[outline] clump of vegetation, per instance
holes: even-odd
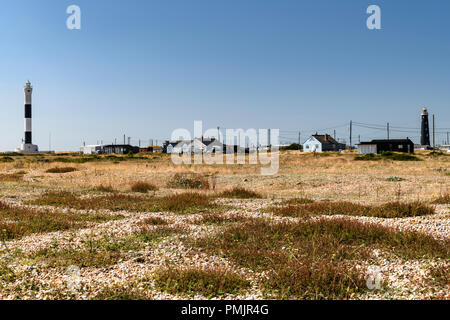
[[[399,182],[404,180],[403,178],[395,176],[392,176],[385,179],[385,180],[389,182]]]
[[[1,157],[0,159],[0,163],[14,162],[14,159],[10,157],[6,156],[7,157]]]
[[[195,222],[199,224],[210,225],[220,225],[237,222],[242,222],[248,219],[244,216],[238,215],[225,216],[220,213],[214,212],[212,213],[206,213],[202,214],[200,218]]]
[[[283,151],[286,150],[284,151],[293,150],[301,151],[303,150],[303,146],[299,144],[295,143],[293,143],[288,146],[282,147],[279,149]]]
[[[250,282],[241,276],[223,268],[212,268],[206,269],[195,267],[184,268],[176,267],[166,267],[155,270],[154,278],[156,286],[161,290],[174,295],[193,296],[200,294],[208,298],[219,297],[229,294],[237,294],[250,286]]]
[[[258,193],[244,188],[239,187],[235,187],[232,189],[224,191],[218,195],[218,197],[223,198],[227,198],[246,199],[253,199],[251,198],[258,199],[263,197]]]
[[[317,215],[341,215],[366,216],[384,218],[397,218],[421,216],[434,214],[435,212],[434,208],[420,202],[405,203],[399,202],[392,202],[377,206],[363,205],[345,201],[333,202],[326,201],[324,202],[319,202],[302,205],[293,205],[272,207],[270,210],[276,215],[292,217],[307,217]]]
[[[294,198],[282,201],[280,204],[281,205],[300,205],[314,203],[315,201],[311,199],[302,197],[300,198]]]
[[[45,171],[48,173],[68,173],[77,171],[79,170],[73,167],[53,167],[55,168],[51,168]]]
[[[62,207],[67,207],[76,209],[87,210],[92,209],[96,210],[101,209],[106,209],[114,211],[119,211],[124,210],[138,212],[171,212],[183,214],[196,213],[220,210],[220,206],[214,203],[207,196],[197,193],[189,192],[161,197],[153,196],[149,197],[145,196],[139,196],[120,194],[119,193],[104,195],[97,197],[81,198],[70,192],[51,192],[41,196],[40,198],[27,202],[28,204],[53,206]]]
[[[147,218],[142,221],[141,224],[146,225],[167,225],[169,224],[168,221],[162,218],[158,217],[149,217],[151,218]]]
[[[381,157],[375,154],[371,153],[369,154],[365,154],[360,156],[356,156],[354,159],[354,160],[359,161],[377,161],[381,160]]]
[[[9,240],[18,238],[35,233],[40,233],[83,228],[90,222],[104,222],[114,220],[123,219],[123,215],[113,215],[94,213],[96,214],[78,214],[67,212],[54,212],[47,210],[39,210],[22,207],[16,207],[0,201],[0,230],[2,240]]]
[[[444,195],[442,195],[440,196],[433,201],[434,204],[450,204],[450,194],[448,193]]]
[[[94,300],[103,300],[126,301],[149,300],[151,297],[144,294],[141,289],[136,287],[134,284],[130,286],[108,287],[102,290],[95,296]]]
[[[423,161],[420,159],[412,154],[400,153],[396,153],[389,151],[385,151],[381,155],[370,153],[372,154],[366,154],[358,156],[355,157],[354,160],[361,161],[375,161],[383,160],[404,161]]]
[[[110,235],[106,235],[99,239],[88,238],[84,240],[81,248],[65,248],[61,249],[50,247],[44,248],[32,254],[29,258],[40,262],[44,262],[48,267],[66,267],[71,265],[75,265],[79,267],[104,267],[115,264],[126,257],[130,250],[135,250],[139,249],[144,245],[140,240],[139,236],[133,235],[117,238]]]
[[[156,191],[158,188],[152,184],[145,182],[139,181],[141,182],[136,182],[131,185],[131,191],[133,192],[142,193],[146,193],[149,191]]]
[[[155,228],[155,227],[151,228],[147,227],[142,227],[139,233],[140,239],[145,242],[147,243],[151,243],[161,241],[173,235],[177,234],[181,234],[185,232],[181,227],[165,226],[160,226]]]
[[[22,181],[24,176],[27,173],[23,171],[18,171],[20,172],[4,174],[0,174],[0,181],[3,182],[18,182]]]
[[[249,220],[241,224],[233,224],[219,233],[206,236],[200,239],[190,240],[190,244],[201,248],[212,254],[221,254],[239,265],[265,274],[268,278],[263,284],[264,291],[269,298],[290,299],[348,299],[366,290],[365,273],[355,267],[361,261],[371,260],[372,248],[390,249],[395,254],[405,258],[432,258],[436,257],[448,259],[450,252],[450,240],[439,241],[428,235],[416,232],[401,232],[376,224],[364,223],[347,218],[326,219],[320,218],[314,220],[276,223],[261,219]]]
[[[14,272],[4,261],[0,262],[0,281],[7,282],[14,282],[16,279],[17,278],[15,273]]]
[[[432,279],[432,281],[442,286],[448,286],[450,283],[450,266],[447,262],[447,264],[440,266],[436,266],[430,269],[430,275]]]
[[[386,151],[381,154],[381,156],[382,158],[396,161],[420,161],[422,160],[412,154],[402,153],[395,153],[390,151]]]
[[[177,173],[169,182],[168,186],[172,188],[195,189],[210,189],[210,184],[207,178],[202,175],[194,173]]]
[[[118,192],[110,185],[99,185],[95,187],[92,189],[95,191],[106,193],[113,193]]]

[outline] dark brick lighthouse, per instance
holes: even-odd
[[[422,117],[421,124],[421,145],[424,146],[430,146],[430,141],[429,124],[428,113],[427,108],[424,108],[421,116]]]

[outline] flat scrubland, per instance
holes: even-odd
[[[255,165],[174,165],[168,155],[148,154],[132,156],[84,156],[74,153],[43,155],[0,154],[0,299],[335,299],[449,299],[450,237],[450,155],[426,152],[416,154],[415,158],[394,154],[358,157],[354,152],[315,154],[288,151],[280,153],[280,169],[276,175],[260,176],[260,167]]]

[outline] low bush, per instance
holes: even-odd
[[[180,295],[192,297],[199,294],[207,298],[220,297],[229,294],[238,294],[244,289],[250,287],[250,282],[241,276],[223,268],[208,268],[190,267],[186,268],[176,267],[166,267],[155,270],[154,277],[156,286],[161,290],[174,295]]]
[[[220,198],[226,198],[247,199],[253,199],[251,198],[258,199],[263,197],[258,193],[244,188],[239,187],[235,187],[235,188],[228,190],[224,191],[217,196]]]
[[[240,224],[233,224],[219,232],[199,239],[187,239],[189,245],[196,246],[211,254],[220,254],[243,267],[264,273],[267,278],[263,282],[264,293],[270,298],[285,299],[348,299],[366,291],[365,271],[357,268],[359,261],[366,261],[372,258],[372,248],[389,249],[394,254],[406,259],[439,258],[448,259],[450,252],[450,240],[439,241],[431,236],[417,232],[399,231],[373,223],[365,223],[347,218],[330,219],[320,218],[315,220],[277,223],[259,219],[252,219]]]
[[[399,202],[392,202],[377,206],[363,205],[345,201],[335,202],[324,201],[322,202],[308,203],[303,205],[276,206],[268,209],[277,215],[292,217],[307,217],[315,215],[341,215],[366,216],[384,218],[395,218],[412,217],[430,215],[435,213],[435,209],[432,207],[420,202],[405,203]]]
[[[131,191],[133,192],[142,193],[146,193],[149,191],[156,191],[158,188],[152,184],[145,182],[136,182],[131,185]]]
[[[434,204],[450,204],[450,194],[448,193],[444,195],[442,195],[440,196],[433,201]]]
[[[55,168],[51,168],[47,170],[46,169],[46,173],[68,173],[77,171],[79,170],[73,167],[53,167]]]
[[[153,196],[141,196],[127,195],[115,193],[96,197],[82,198],[70,192],[51,192],[41,196],[38,199],[26,202],[27,204],[55,206],[85,210],[94,209],[92,210],[105,209],[116,211],[124,210],[138,212],[171,212],[183,214],[197,213],[221,210],[222,207],[212,202],[209,197],[197,193],[189,192],[161,197]]]
[[[173,188],[196,189],[209,189],[210,185],[208,179],[203,176],[199,174],[191,173],[177,173],[169,182],[169,187]]]

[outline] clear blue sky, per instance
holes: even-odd
[[[176,128],[193,129],[193,120],[204,120],[204,127],[241,128],[280,128],[284,137],[296,139],[296,130],[303,130],[304,139],[310,130],[337,127],[338,137],[348,138],[348,127],[342,126],[352,120],[363,123],[380,124],[390,122],[392,126],[415,128],[420,126],[420,109],[426,105],[436,116],[438,128],[450,128],[450,1],[362,0],[225,0],[135,0],[121,1],[10,0],[0,3],[0,151],[11,150],[18,146],[23,136],[23,85],[28,78],[35,88],[33,99],[33,140],[44,150],[48,149],[49,132],[52,134],[52,148],[58,150],[76,150],[82,143],[111,142],[116,138],[122,142],[123,133],[136,139],[164,139]],[[66,8],[72,4],[80,5],[82,12],[82,29],[74,32],[66,28]],[[382,12],[382,30],[371,31],[366,28],[366,8],[372,4],[380,5]],[[384,131],[355,127],[353,132],[365,139],[385,136]],[[418,133],[393,132],[392,136],[412,136],[416,142]],[[438,143],[445,139],[445,134],[439,134]]]

